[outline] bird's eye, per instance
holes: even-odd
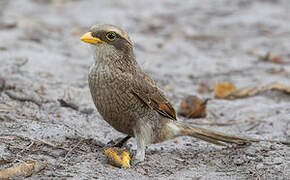
[[[114,41],[116,38],[116,33],[114,32],[109,32],[106,34],[106,38],[110,41]]]

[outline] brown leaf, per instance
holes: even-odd
[[[290,86],[288,86],[284,84],[279,82],[274,82],[276,83],[272,83],[270,84],[265,86],[265,89],[268,90],[274,90],[281,91],[285,93],[290,94]]]
[[[22,176],[26,177],[38,172],[45,168],[48,165],[45,163],[40,161],[30,160],[32,161],[24,162],[25,163],[15,165],[9,168],[5,169],[1,171],[0,172],[0,179],[8,179],[17,177]]]
[[[214,91],[216,99],[217,98],[225,98],[227,97],[232,93],[238,89],[230,82],[224,82],[226,83],[217,84]]]
[[[290,86],[288,86],[284,84],[279,82],[275,82],[264,86],[251,87],[241,88],[236,90],[229,93],[225,96],[224,96],[221,98],[228,99],[233,99],[249,97],[254,96],[260,93],[268,90],[272,90],[281,91],[285,93],[290,94]]]
[[[272,62],[272,63],[281,64],[285,64],[286,62],[283,58],[282,56],[277,55],[270,52],[268,52],[265,56],[261,58],[263,61]]]
[[[204,100],[201,99],[195,96],[187,96],[182,102],[179,109],[178,114],[185,117],[192,118],[202,118],[206,117],[206,107],[208,99]]]

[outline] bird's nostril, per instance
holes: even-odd
[[[97,37],[97,33],[95,32],[91,32],[92,37]]]

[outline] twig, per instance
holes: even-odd
[[[28,63],[28,59],[26,58],[16,58],[22,60],[14,64],[18,67],[21,67]]]
[[[83,142],[83,140],[80,140],[75,146],[68,151],[63,160],[64,161],[73,150],[80,145],[81,142]]]
[[[260,122],[256,122],[258,123],[254,123],[254,125],[244,131],[250,131],[257,127],[259,124],[260,126]]]
[[[75,104],[71,102],[66,102],[65,100],[61,99],[57,99],[61,106],[64,107],[68,107],[77,111],[79,110],[79,107]]]
[[[57,149],[61,149],[67,151],[69,151],[69,149],[56,145],[50,142],[48,142],[42,139],[38,139],[30,138],[31,140],[36,141],[37,141],[44,144],[52,147]]]
[[[22,96],[15,93],[9,92],[11,91],[6,91],[5,93],[12,99],[24,102],[26,101],[34,103],[38,105],[39,106],[41,106],[41,102],[40,102],[33,97],[29,96]]]
[[[8,141],[15,140],[17,138],[13,137],[0,137],[0,140],[4,140]]]
[[[216,113],[210,110],[206,111],[209,112],[207,113],[212,115],[214,119],[219,119],[219,116],[216,115]]]
[[[0,108],[0,112],[4,112],[7,113],[12,111],[12,109],[6,109]]]
[[[31,141],[31,142],[27,147],[22,149],[19,153],[21,153],[25,151],[30,149],[34,144],[34,141]]]
[[[11,134],[9,135],[4,135],[7,136],[14,136],[21,139],[28,139],[33,142],[39,142],[46,145],[57,149],[61,149],[67,151],[68,151],[70,150],[64,147],[58,146],[50,142],[48,142],[42,139],[31,138],[31,137],[19,135]],[[0,140],[1,138],[3,139],[5,138],[1,137],[0,136]]]
[[[19,135],[13,134],[2,134],[2,136],[15,136],[16,138],[25,139],[23,140],[28,139],[33,142],[38,142],[54,148],[57,149],[61,149],[68,152],[72,150],[58,145],[56,145],[50,142],[46,141],[42,139],[33,138],[26,136]],[[1,137],[0,136],[0,141],[1,139],[4,140],[15,140],[15,138]],[[79,153],[85,154],[85,152],[81,151],[76,151]],[[28,147],[32,146],[31,143]],[[23,149],[22,147],[21,149]]]
[[[17,121],[17,119],[9,115],[5,115],[7,114],[3,115],[0,115],[0,120],[6,121],[4,120],[15,121],[13,122]]]

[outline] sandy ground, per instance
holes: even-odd
[[[104,154],[104,144],[123,135],[117,132],[104,122],[92,103],[87,81],[88,69],[93,60],[88,45],[80,42],[79,37],[92,25],[98,23],[107,23],[120,26],[127,30],[135,44],[135,51],[139,62],[146,72],[152,76],[164,90],[177,109],[183,97],[190,95],[197,95],[203,98],[214,98],[212,91],[216,83],[230,81],[239,87],[262,85],[276,81],[290,85],[290,5],[288,0],[254,0],[182,1],[151,0],[145,1],[127,1],[123,0],[105,1],[57,0],[0,0],[0,78],[6,80],[6,88],[0,92],[0,169],[32,159],[45,161],[49,166],[42,171],[27,178],[30,179],[152,179],[290,179],[290,147],[273,143],[260,143],[242,148],[223,148],[186,137],[148,147],[146,161],[138,166],[127,169],[110,168]],[[224,127],[203,127],[242,136],[290,141],[290,96],[279,92],[266,92],[254,97],[234,101],[214,99],[209,102],[207,119],[197,119],[202,122],[252,121]],[[281,64],[260,61],[258,56],[271,52],[281,55],[287,63]],[[79,110],[61,107],[57,99],[63,99],[79,105]],[[68,151],[47,145],[37,140],[43,140],[70,150]],[[16,137],[12,135],[19,135],[25,138],[4,141],[2,137]],[[202,93],[197,90],[202,85],[208,86],[210,90]],[[135,149],[135,141],[131,140],[128,145]],[[16,95],[26,101],[14,100]]]

